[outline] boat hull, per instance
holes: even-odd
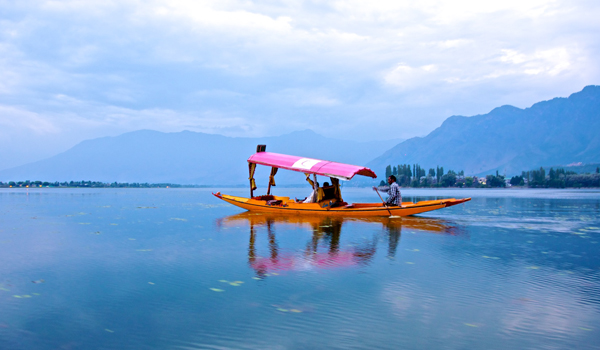
[[[318,215],[354,217],[385,216],[408,216],[440,209],[469,201],[471,198],[454,199],[456,198],[427,201],[423,201],[415,203],[411,202],[403,202],[401,207],[395,206],[384,206],[383,203],[356,203],[349,205],[334,207],[329,206],[330,203],[298,203],[294,200],[287,197],[281,197],[275,196],[273,201],[262,200],[242,197],[233,196],[217,193],[212,193],[217,197],[231,204],[247,210],[266,213],[282,213],[298,215]],[[269,204],[274,202],[278,204]]]

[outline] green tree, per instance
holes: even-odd
[[[505,187],[506,185],[504,176],[500,175],[495,175],[497,176],[491,175],[487,175],[486,177],[486,181],[487,187]]]
[[[513,186],[521,186],[524,184],[524,180],[522,176],[513,176],[510,180],[510,184]]]
[[[466,177],[465,180],[465,186],[468,187],[472,187],[473,185],[473,177]]]
[[[441,185],[444,187],[451,187],[455,185],[456,181],[456,174],[454,171],[450,170],[449,172],[441,177]]]
[[[388,165],[386,168],[385,172],[386,176],[386,179],[390,176],[392,175],[392,170],[391,165]]]

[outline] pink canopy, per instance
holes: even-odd
[[[350,180],[355,174],[377,178],[376,174],[369,168],[321,160],[281,154],[266,152],[257,152],[248,159],[248,163],[253,163],[296,171],[304,173],[313,174],[337,178],[345,180]]]

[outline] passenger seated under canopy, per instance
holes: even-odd
[[[336,178],[330,177],[332,183],[330,186],[329,182],[324,182],[323,187],[319,187],[319,183],[315,182],[310,179],[309,174],[306,174],[307,180],[313,188],[313,190],[307,198],[303,200],[297,200],[298,202],[307,203],[316,203],[324,201],[328,201],[336,203],[343,203],[341,196],[341,192],[339,186],[339,180]]]
[[[318,201],[318,193],[320,189],[319,187],[319,183],[318,182],[314,183],[313,181],[308,178],[307,177],[307,181],[309,181],[313,186],[313,190],[311,193],[302,203],[314,203]],[[315,185],[316,183],[316,187]]]

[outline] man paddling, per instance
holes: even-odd
[[[391,206],[401,206],[402,200],[400,190],[400,186],[396,182],[396,178],[394,175],[390,175],[387,180],[387,181],[390,186],[385,186],[373,187],[373,190],[388,193],[389,196],[386,201],[386,205]]]

